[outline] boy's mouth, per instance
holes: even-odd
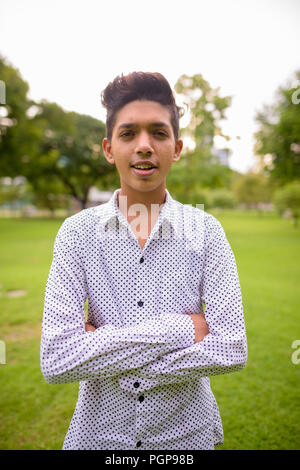
[[[134,173],[139,176],[148,176],[152,175],[155,171],[157,167],[153,164],[149,162],[145,163],[137,163],[133,165],[131,165],[132,168]]]

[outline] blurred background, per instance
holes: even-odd
[[[181,121],[181,134],[184,144],[181,160],[172,167],[166,184],[171,195],[184,204],[201,204],[221,222],[234,252],[240,277],[249,345],[249,360],[246,368],[239,373],[213,377],[211,382],[223,420],[225,442],[219,449],[299,449],[299,410],[297,392],[300,382],[300,330],[299,325],[300,235],[298,221],[300,213],[300,2],[296,0],[203,0],[127,1],[59,0],[0,0],[0,391],[0,449],[60,449],[76,404],[78,384],[51,386],[44,382],[39,365],[39,350],[44,294],[56,233],[65,218],[83,209],[106,202],[119,184],[118,172],[105,161],[101,145],[105,132],[105,111],[101,105],[100,93],[116,75],[139,71],[160,72],[169,80],[179,105],[186,109]]]

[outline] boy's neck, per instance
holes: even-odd
[[[122,185],[121,190],[118,194],[118,201],[117,201],[120,211],[130,224],[141,248],[143,248],[157,220],[160,211],[165,201],[166,197],[165,185],[162,185],[153,191],[146,192],[136,191],[131,188],[127,188]],[[136,207],[135,204],[141,204],[143,207]]]
[[[122,197],[126,196],[126,200],[127,211],[133,204],[143,204],[147,209],[150,213],[152,204],[160,204],[158,205],[164,204],[166,197],[166,186],[164,185],[161,186],[152,191],[146,191],[144,192],[140,191],[136,191],[131,188],[127,188],[126,186],[122,185],[118,196],[122,196]],[[118,205],[122,213],[123,211],[124,205],[119,203],[119,198],[118,201]]]

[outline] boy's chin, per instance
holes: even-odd
[[[125,185],[121,183],[121,188],[125,191],[127,190],[137,192],[145,193],[149,192],[149,193],[159,189],[161,187],[165,187],[165,182],[163,181],[159,183],[157,182],[155,183],[150,181],[144,180],[145,181],[136,182],[132,182],[128,184],[125,183]]]

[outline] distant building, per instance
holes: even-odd
[[[96,187],[91,187],[88,196],[88,202],[87,206],[90,207],[105,203],[110,199],[113,193],[113,191],[101,191]]]
[[[229,149],[219,149],[213,148],[213,150],[212,151],[216,158],[216,163],[218,163],[229,167]]]

